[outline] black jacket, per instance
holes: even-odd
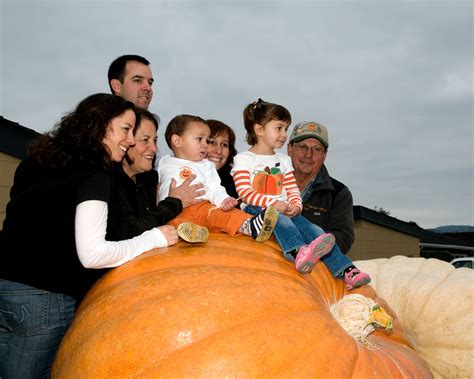
[[[302,214],[309,220],[322,228],[327,232],[334,234],[337,243],[344,254],[347,254],[354,241],[353,201],[351,192],[344,184],[329,176],[329,174],[324,164],[319,173],[302,195],[303,205],[303,210]]]
[[[180,200],[176,198],[168,197],[156,204],[157,195],[158,175],[155,170],[136,175],[136,183],[124,172],[121,164],[116,164],[114,168],[114,173],[112,179],[111,199],[109,204],[107,232],[106,239],[116,241],[132,238],[137,236],[148,230],[165,224],[182,212],[182,204]]]

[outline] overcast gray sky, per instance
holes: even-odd
[[[162,119],[159,135],[161,154],[169,153],[162,136],[169,120],[177,114],[188,113],[222,120],[235,128],[239,152],[248,149],[241,115],[245,105],[259,98],[286,106],[292,114],[293,121],[316,120],[329,128],[330,147],[326,163],[330,173],[350,187],[356,204],[370,208],[381,207],[398,219],[415,222],[425,228],[447,225],[474,225],[473,94],[473,1],[224,1],[151,1],[1,0],[0,115],[40,132],[47,131],[82,99],[92,93],[109,91],[106,72],[112,60],[123,54],[140,54],[150,60],[155,80],[155,94],[150,109]]]

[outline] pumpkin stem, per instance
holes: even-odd
[[[336,303],[331,306],[330,310],[334,317],[347,333],[360,342],[370,346],[366,338],[377,328],[382,328],[389,332],[393,326],[393,318],[385,312],[386,311],[371,299],[359,294],[351,294],[345,296]]]

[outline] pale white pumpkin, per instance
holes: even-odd
[[[419,354],[427,361],[435,378],[474,378],[474,270],[465,268],[456,269],[449,263],[435,259],[413,258],[402,256],[396,256],[389,259],[380,259],[355,261],[355,265],[372,276],[372,285],[379,297],[383,298],[396,314]]]

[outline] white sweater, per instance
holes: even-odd
[[[198,198],[210,201],[214,206],[220,207],[224,200],[230,197],[222,185],[214,163],[206,159],[196,162],[174,157],[175,156],[167,155],[161,158],[158,164],[158,173],[160,182],[159,201],[163,200],[168,196],[171,180],[175,179],[178,186],[191,175],[196,175],[196,179],[191,184],[196,184],[200,183],[204,184],[204,189],[205,193]]]

